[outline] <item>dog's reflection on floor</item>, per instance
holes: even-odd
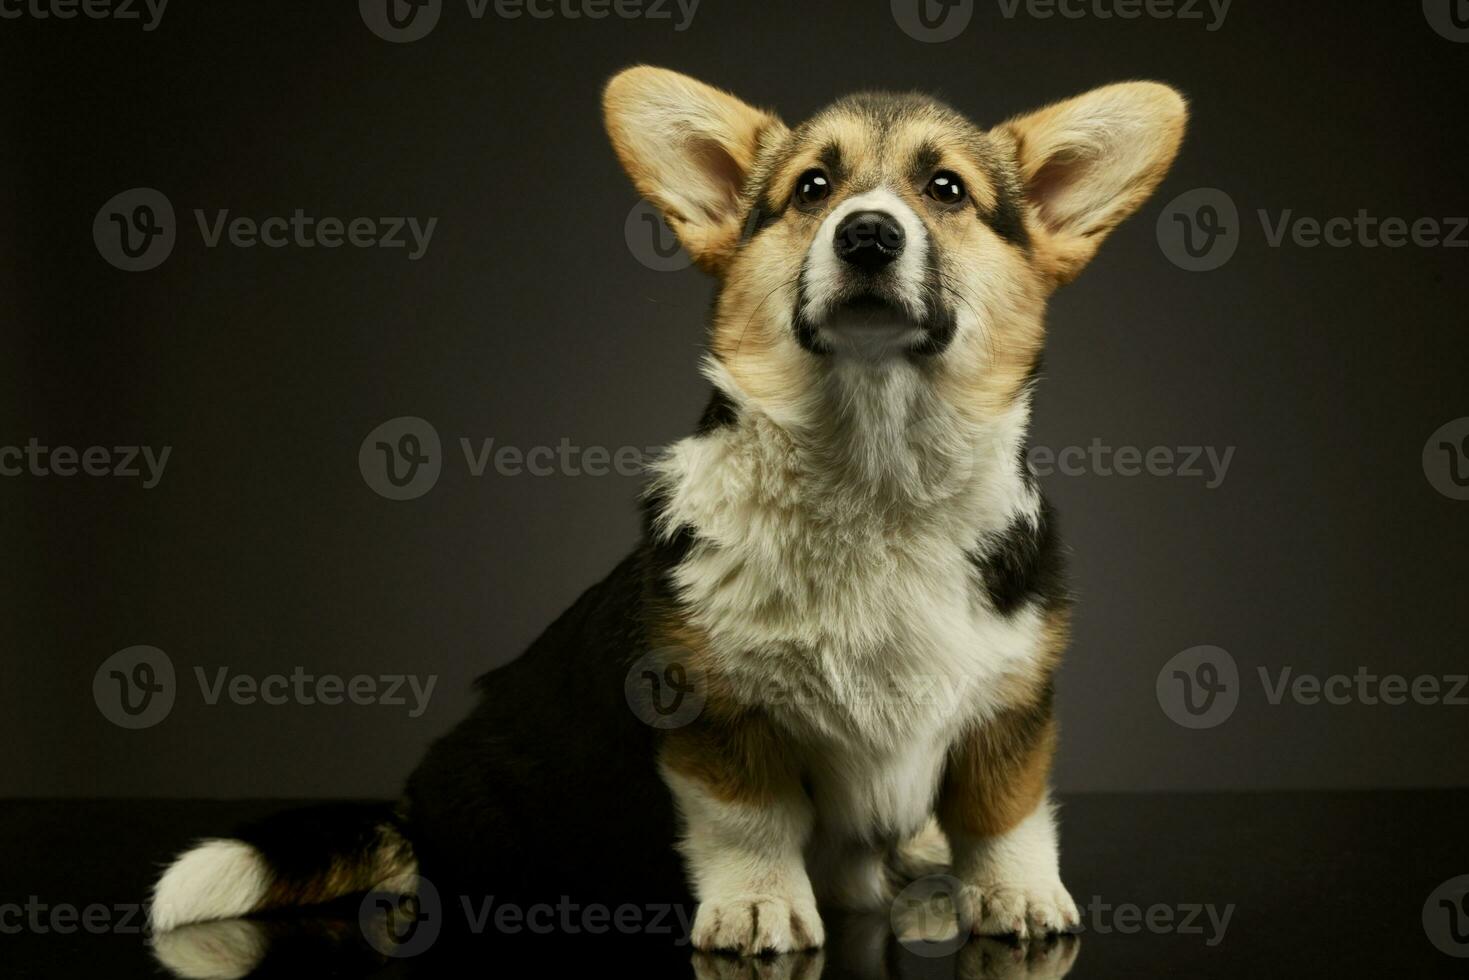
[[[662,939],[603,936],[594,941],[584,935],[573,949],[550,934],[506,947],[501,936],[456,937],[443,935],[408,956],[403,910],[383,910],[380,915],[354,916],[344,909],[316,917],[238,920],[196,924],[152,937],[154,956],[173,976],[193,980],[228,980],[290,976],[457,976],[514,958],[557,965],[557,972],[572,972],[579,957],[603,971],[609,963],[637,970],[650,978],[674,977],[710,980],[1058,980],[1070,972],[1080,951],[1080,939],[1070,936],[1020,943],[977,937],[962,943],[896,939],[885,916],[855,916],[830,921],[827,948],[811,953],[749,959],[695,952]],[[645,970],[632,965],[642,959]]]
[[[835,944],[822,951],[762,959],[739,959],[715,954],[695,953],[692,960],[694,980],[1058,980],[1070,972],[1078,954],[1081,941],[1072,935],[1019,944],[977,936],[957,950],[938,954],[923,948],[897,942],[882,922],[840,922],[832,935]]]
[[[392,960],[366,941],[356,920],[337,916],[316,916],[285,919],[242,919],[192,924],[151,937],[154,958],[173,976],[190,980],[233,980],[237,978],[296,975],[369,976],[383,969]]]

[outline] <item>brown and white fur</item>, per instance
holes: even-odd
[[[1077,925],[1077,909],[1060,880],[1056,828],[1046,780],[1055,742],[1049,687],[1066,634],[1065,598],[1041,593],[999,610],[983,577],[985,548],[1012,534],[1041,533],[1043,499],[1021,463],[1047,296],[1081,269],[1108,232],[1154,189],[1179,148],[1185,104],[1171,88],[1145,82],[1111,86],[985,131],[928,98],[869,94],[842,101],[795,130],[727,94],[668,71],[638,67],[616,77],[605,92],[608,127],[623,165],[701,265],[721,279],[706,375],[729,402],[730,423],[675,445],[657,470],[658,531],[691,541],[675,570],[664,640],[699,667],[711,693],[700,720],[665,737],[658,764],[685,821],[682,851],[701,903],[693,933],[697,946],[753,952],[820,945],[819,900],[860,908],[887,902],[884,862],[936,817],[951,850],[964,922],[982,934],[1053,933]],[[847,294],[872,291],[871,274],[837,258],[844,220],[868,210],[893,216],[903,230],[903,253],[882,271],[884,296],[895,309],[837,324]],[[940,351],[918,325],[933,314],[928,304],[948,304],[952,335]],[[924,195],[935,173],[957,175],[968,195],[956,205]],[[791,197],[812,170],[827,178],[826,198],[807,205]],[[799,317],[819,325],[806,345],[798,342]]]
[[[640,66],[617,75],[605,89],[605,120],[618,156],[640,192],[660,209],[688,252],[719,284],[704,369],[715,393],[697,434],[672,446],[658,464],[647,497],[647,534],[636,552],[553,625],[520,660],[481,679],[487,695],[475,714],[433,747],[396,806],[297,817],[186,853],[158,883],[154,920],[160,928],[326,899],[388,880],[408,891],[415,870],[554,884],[580,869],[623,882],[675,842],[698,906],[691,934],[697,948],[752,954],[819,947],[825,934],[817,905],[869,909],[890,902],[893,878],[942,861],[962,884],[956,907],[966,929],[1024,937],[1075,927],[1078,911],[1061,881],[1049,772],[1056,742],[1051,683],[1067,634],[1067,600],[1053,515],[1022,461],[1049,294],[1085,267],[1106,235],[1153,192],[1179,150],[1186,104],[1172,88],[1146,81],[1108,86],[985,130],[922,95],[863,94],[841,100],[798,127],[679,73]],[[617,693],[628,664],[650,651],[699,679],[704,709],[685,726],[641,731]],[[664,841],[621,865],[628,840],[577,817],[610,796],[658,833],[657,797],[672,801]],[[608,728],[595,738],[581,734],[602,711]],[[546,689],[585,705],[546,704]]]

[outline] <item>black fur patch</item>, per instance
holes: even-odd
[[[911,352],[920,357],[937,356],[945,351],[952,342],[957,330],[957,323],[950,296],[945,291],[935,249],[929,249],[926,287],[929,299],[930,315],[925,327],[925,339]]]
[[[1021,479],[1027,488],[1032,491],[1036,491],[1038,487],[1038,481],[1031,467],[1029,458],[1030,446],[1022,444],[1017,451],[1017,457],[1018,471]]]
[[[1038,384],[1045,368],[1045,354],[1043,350],[1037,353],[1028,370],[1022,386],[1033,391]]]
[[[723,389],[715,387],[698,423],[696,433],[700,436],[708,435],[718,430],[734,426],[738,420],[738,409]]]
[[[1019,192],[1003,179],[995,179],[994,183],[996,190],[997,200],[993,209],[983,217],[991,229],[1004,240],[1028,252],[1031,248],[1031,241],[1024,219],[1024,213],[1020,203]]]
[[[978,570],[991,603],[1001,614],[1010,615],[1027,604],[1034,603],[1044,609],[1056,608],[1068,600],[1063,549],[1057,532],[1054,510],[1043,497],[1036,524],[1025,518],[1016,518],[1002,534],[970,552],[970,560]]]
[[[840,148],[834,144],[828,144],[823,147],[818,156],[818,160],[831,179],[840,183],[848,174],[842,156]]]
[[[763,176],[754,188],[747,188],[753,205],[749,212],[742,217],[741,245],[747,242],[784,217],[790,196],[777,190],[773,185],[774,175],[781,172],[794,151],[792,142],[787,142],[786,146],[770,164],[763,168]],[[762,133],[762,149],[765,135]]]
[[[478,679],[482,699],[472,715],[435,743],[410,779],[406,795],[412,806],[407,830],[425,878],[437,887],[447,913],[458,909],[457,896],[495,896],[496,904],[570,901],[582,906],[689,902],[682,866],[673,845],[678,833],[672,801],[654,766],[657,733],[630,710],[624,691],[630,665],[650,650],[649,619],[655,609],[648,590],[654,559],[646,542],[553,622],[524,654]]]
[[[666,497],[661,491],[652,491],[644,498],[642,511],[643,537],[647,551],[646,572],[650,598],[662,602],[672,603],[677,600],[673,574],[692,548],[697,538],[694,528],[680,524],[669,536],[661,532],[662,520],[668,505]]]
[[[324,879],[336,864],[353,868],[372,868],[377,855],[386,850],[402,848],[404,858],[409,857],[407,847],[395,837],[399,819],[391,803],[329,803],[281,812],[239,828],[234,836],[255,848],[264,858],[282,885],[291,891],[307,889],[313,881]]]
[[[1025,375],[1017,389],[1015,397],[1020,398],[1032,399],[1043,375],[1045,364],[1045,352],[1042,348],[1035,355]]]
[[[784,215],[784,207],[777,208],[763,191],[756,200],[757,204],[744,216],[740,241],[742,245],[750,241],[767,228],[779,220]]]
[[[933,143],[926,141],[917,150],[910,166],[909,177],[914,184],[921,186],[927,182],[942,161],[942,156],[938,149]]]

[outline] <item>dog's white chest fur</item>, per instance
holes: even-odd
[[[874,465],[895,467],[891,480],[843,473],[841,466],[814,471],[808,456],[781,431],[757,421],[677,444],[663,465],[659,480],[668,524],[693,529],[695,543],[673,576],[689,618],[709,638],[711,663],[742,703],[763,709],[786,732],[810,775],[822,824],[855,836],[910,832],[921,826],[931,809],[947,749],[964,726],[984,719],[998,705],[998,690],[1007,675],[1025,671],[1037,653],[1042,623],[1033,611],[1001,616],[990,607],[967,549],[1036,503],[1007,453],[962,461],[933,457],[935,434],[905,426],[871,453],[890,453]],[[846,447],[862,460],[865,447]]]

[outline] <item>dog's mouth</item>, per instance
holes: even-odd
[[[930,354],[939,352],[952,334],[952,317],[945,309],[926,310],[919,316],[905,304],[874,292],[863,292],[841,300],[815,316],[803,307],[797,312],[796,323],[798,338],[804,348],[818,355],[847,354],[873,358],[904,354]]]

